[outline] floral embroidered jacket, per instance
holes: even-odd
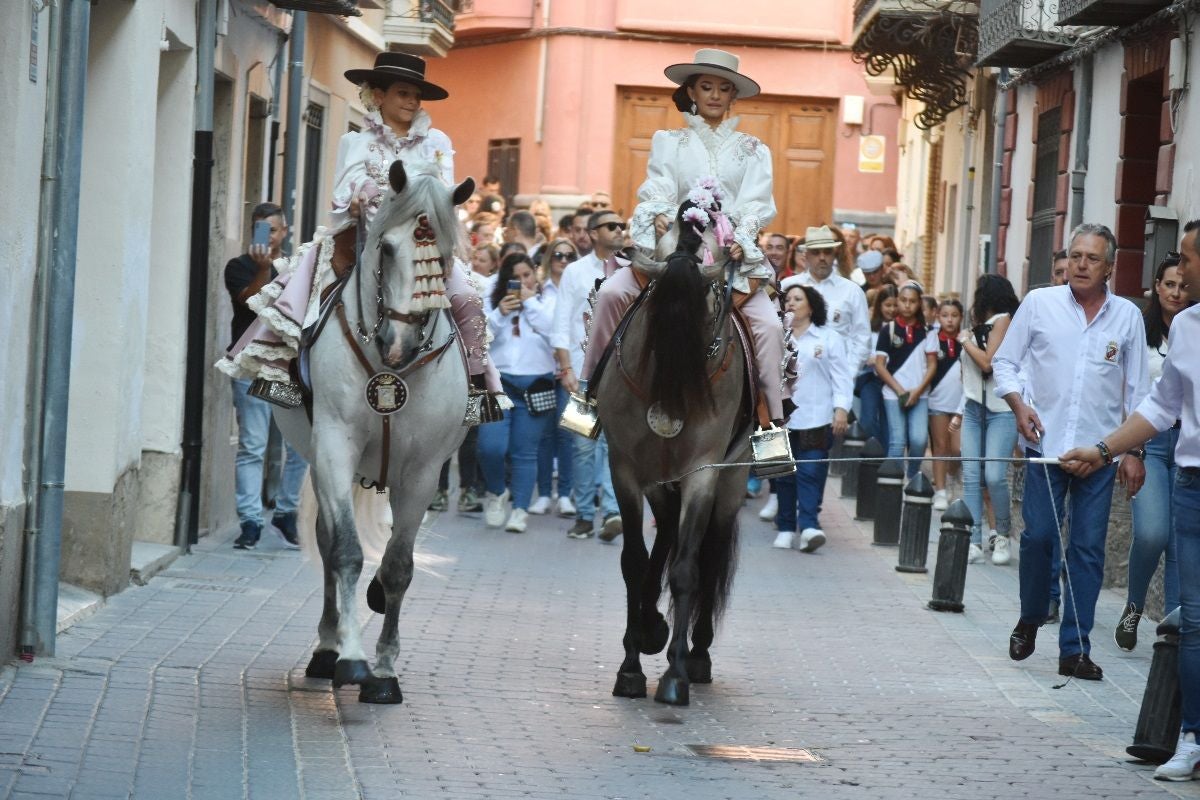
[[[723,197],[722,208],[734,224],[734,240],[742,247],[744,254],[743,266],[734,280],[733,288],[744,292],[749,290],[748,278],[772,279],[775,274],[757,244],[758,233],[775,218],[776,208],[772,193],[772,162],[769,148],[754,136],[736,131],[739,117],[731,117],[714,130],[700,116],[684,113],[687,128],[657,131],[652,139],[646,179],[638,191],[638,201],[631,224],[631,235],[636,245],[651,253],[657,244],[653,221],[658,214],[664,214],[673,219],[679,206],[699,179],[710,177],[717,178]]]

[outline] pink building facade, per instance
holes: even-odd
[[[897,181],[896,133],[899,110],[891,98],[871,96],[860,66],[850,59],[851,1],[822,2],[820,13],[811,13],[812,4],[743,0],[739,3],[694,0],[684,5],[663,0],[467,0],[456,17],[455,44],[445,59],[432,59],[428,75],[451,92],[450,100],[429,105],[435,121],[454,141],[459,176],[493,174],[504,178],[504,190],[521,204],[536,196],[546,197],[556,209],[568,208],[597,189],[611,191],[615,207],[630,213],[654,130],[681,126],[682,118],[669,102],[672,85],[663,75],[665,65],[690,61],[699,47],[720,47],[739,55],[743,71],[761,84],[763,95],[736,103],[742,129],[755,134],[772,148],[776,177],[777,231],[803,235],[805,225],[852,221],[871,229],[892,229]],[[882,136],[882,165],[860,170],[860,150],[864,135]]]

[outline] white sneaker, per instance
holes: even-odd
[[[1188,733],[1181,736],[1174,756],[1167,762],[1156,769],[1153,776],[1158,780],[1179,781],[1192,780],[1200,763],[1200,746],[1197,742],[1197,737],[1195,733]]]
[[[575,518],[577,511],[570,497],[566,496],[560,496],[557,502],[557,512],[558,516],[566,518]]]
[[[509,497],[509,493],[506,489],[502,494],[498,495],[490,493],[485,493],[483,504],[484,504],[484,515],[485,523],[488,527],[497,528],[501,527],[505,521],[505,504]]]
[[[513,509],[504,528],[506,532],[517,533],[524,533],[526,529],[527,512],[522,509]]]
[[[758,516],[761,520],[768,521],[773,521],[777,515],[778,511],[778,504],[777,495],[771,493],[767,502],[760,511]]]
[[[791,549],[794,537],[794,533],[790,531],[779,531],[773,543],[773,548],[786,549]]]
[[[981,547],[976,544],[972,543],[969,545],[968,558],[968,563],[970,564],[979,563],[984,558],[984,553]]]
[[[1009,564],[1011,559],[1010,548],[1010,541],[1008,536],[999,535],[994,539],[993,551],[991,559],[994,565],[1005,565]]]
[[[806,528],[801,533],[798,550],[808,553],[812,553],[822,546],[826,541],[826,536],[820,529],[812,528]]]
[[[532,503],[528,509],[528,514],[541,515],[547,514],[552,504],[552,498],[548,496],[540,496]]]
[[[949,504],[948,495],[945,489],[936,490],[933,496],[933,509],[937,511],[943,511],[947,509]]]

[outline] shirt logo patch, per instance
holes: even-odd
[[[821,359],[823,352],[823,348],[821,344],[814,345],[813,354],[813,359]]]
[[[1105,361],[1112,363],[1116,363],[1119,350],[1118,345],[1116,341],[1111,341],[1107,344],[1104,357]]]
[[[832,320],[834,324],[840,323],[841,319],[841,315],[840,310],[833,310]]]

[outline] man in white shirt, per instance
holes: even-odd
[[[843,337],[853,373],[857,373],[866,360],[872,343],[869,315],[864,292],[856,283],[836,273],[833,268],[837,250],[841,245],[827,226],[808,228],[805,239],[806,244],[805,257],[806,271],[797,276],[783,280],[781,289],[785,294],[788,287],[796,284],[814,287],[827,303],[827,326]]]
[[[1012,407],[1020,434],[1031,444],[1026,454],[1055,458],[1069,450],[1096,442],[1136,408],[1149,388],[1144,326],[1140,312],[1132,302],[1111,294],[1106,284],[1114,268],[1116,241],[1108,227],[1084,223],[1072,233],[1067,286],[1035,289],[1022,302],[993,361],[996,394]],[[1102,669],[1091,661],[1089,636],[1102,580],[1113,480],[1119,476],[1131,495],[1139,491],[1146,472],[1139,458],[1127,457],[1118,468],[1111,464],[1081,479],[1054,465],[1028,464],[1023,504],[1024,531],[1020,545],[1021,616],[1010,638],[1009,655],[1016,661],[1033,654],[1037,629],[1045,621],[1049,605],[1053,548],[1070,495],[1069,547],[1065,559],[1073,596],[1064,605],[1059,635],[1059,674],[1091,680],[1102,680]],[[1022,365],[1032,405],[1022,396]]]
[[[551,341],[562,384],[570,392],[580,391],[579,376],[583,373],[584,347],[591,310],[589,297],[597,282],[606,278],[618,268],[614,255],[624,242],[626,225],[623,219],[610,209],[593,213],[587,220],[587,229],[593,249],[566,267],[559,282]],[[602,539],[609,542],[621,533],[621,521],[612,485],[605,437],[601,434],[600,439],[592,440],[582,436],[576,436],[573,481],[576,521],[568,533],[571,538],[584,539],[593,536],[597,483],[601,491]]]
[[[1061,456],[1063,469],[1083,479],[1112,461],[1112,457],[1139,447],[1156,434],[1179,423],[1180,429],[1175,454],[1178,475],[1172,494],[1174,529],[1180,585],[1180,611],[1179,681],[1182,698],[1182,729],[1174,757],[1154,771],[1156,779],[1180,781],[1192,780],[1200,763],[1200,569],[1200,345],[1200,305],[1178,313],[1170,326],[1173,340],[1187,345],[1170,348],[1160,378],[1129,420],[1094,446],[1077,448]],[[1188,222],[1180,252],[1184,280],[1191,299],[1200,301],[1200,253],[1196,249],[1200,220]]]

